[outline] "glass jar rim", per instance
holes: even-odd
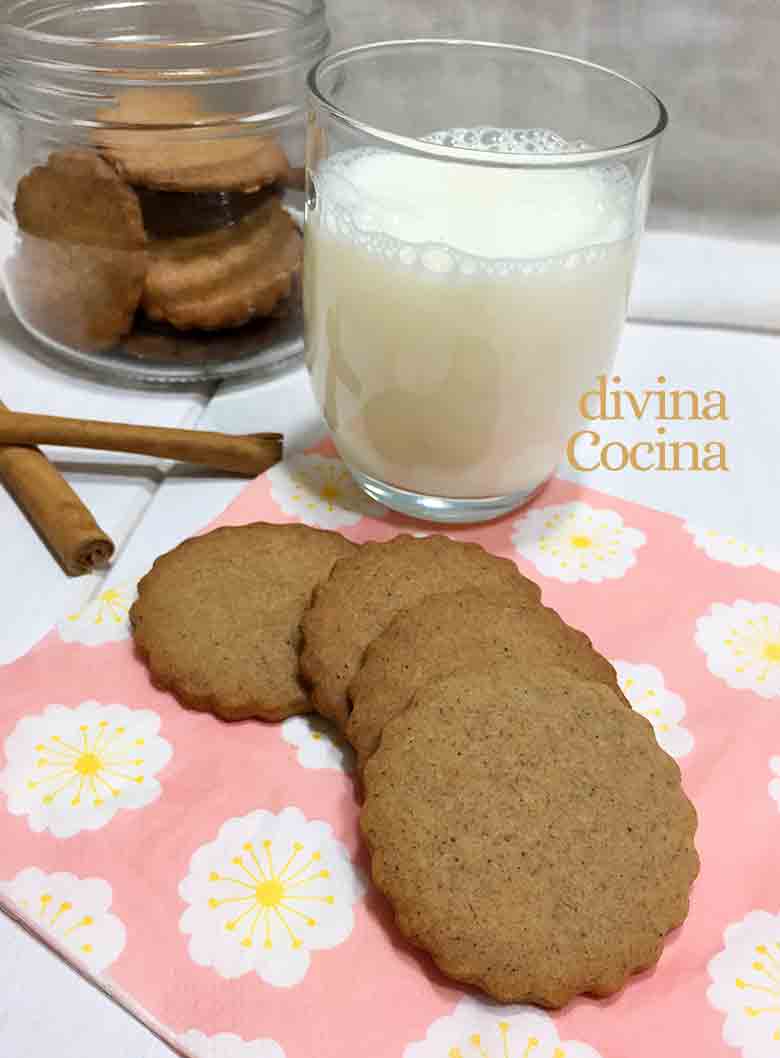
[[[97,40],[93,37],[70,34],[49,33],[18,24],[11,20],[11,16],[29,6],[29,0],[15,0],[0,18],[0,39],[12,37],[30,42],[79,47],[92,46],[116,47],[118,51],[125,49],[133,43],[125,40],[112,40],[108,38]],[[187,48],[225,44],[243,43],[270,38],[278,34],[289,33],[289,27],[278,26],[261,28],[240,33],[228,33],[201,41],[181,40],[167,40],[156,45],[152,42],[144,42],[144,47]],[[296,13],[295,28],[303,28],[324,18],[326,14],[325,0],[311,0],[311,7],[309,11]]]
[[[327,112],[331,118],[364,135],[405,151],[435,159],[510,168],[576,167],[623,157],[645,150],[661,136],[668,124],[668,111],[659,97],[647,86],[603,65],[563,53],[521,45],[507,43],[455,38],[409,38],[375,41],[340,50],[319,60],[308,73],[307,84],[310,100]],[[511,154],[461,147],[447,146],[384,130],[352,116],[330,100],[322,86],[323,76],[353,59],[393,49],[406,49],[431,46],[481,48],[564,61],[581,68],[608,75],[642,94],[656,105],[658,112],[656,123],[650,130],[627,142],[593,150],[562,152]]]
[[[152,126],[183,135],[210,133],[232,136],[284,125],[298,119],[306,104],[303,95],[277,97],[259,113],[255,105],[257,84],[284,85],[292,78],[301,86],[311,65],[325,54],[330,40],[324,0],[222,0],[201,12],[198,4],[180,4],[172,0],[90,0],[74,5],[71,0],[9,0],[0,13],[0,108],[7,108],[27,120],[79,129],[145,129]],[[110,106],[119,92],[132,88],[168,91],[183,88],[210,91],[217,85],[228,86],[234,95],[229,114],[181,115],[163,112],[140,123],[117,115],[85,113],[89,104]]]

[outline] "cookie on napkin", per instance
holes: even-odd
[[[681,788],[679,766],[659,748],[649,721],[626,706],[610,688],[549,668],[539,684],[526,677],[524,667],[511,660],[479,669],[462,670],[417,692],[409,708],[386,724],[379,747],[365,767],[361,827],[370,847],[372,879],[392,904],[402,934],[429,953],[444,972],[455,980],[476,985],[501,1002],[560,1007],[577,994],[609,995],[620,989],[629,975],[656,964],[667,933],[683,922],[699,864],[694,844],[696,813]]]
[[[474,589],[465,589],[458,592],[431,596],[412,608],[397,615],[365,651],[361,667],[349,688],[351,710],[345,731],[356,752],[360,769],[378,746],[384,725],[402,711],[419,688],[462,667],[477,666],[513,657],[518,663],[518,670],[542,679],[544,666],[557,666],[581,678],[604,683],[622,698],[613,666],[595,650],[586,634],[567,625],[554,610],[539,605],[527,606],[523,597],[492,597]]]
[[[509,592],[530,604],[539,604],[541,594],[538,585],[524,577],[510,560],[492,555],[476,543],[454,541],[441,534],[419,539],[403,534],[386,542],[365,544],[358,553],[336,565],[327,581],[315,594],[312,605],[303,618],[302,675],[311,686],[315,709],[345,731],[349,712],[348,687],[357,672],[366,646],[380,634],[398,612],[413,606],[429,595],[477,586],[486,591]]]
[[[295,525],[254,524],[221,528],[186,541],[156,560],[150,572],[138,584],[138,598],[131,608],[130,618],[136,644],[156,686],[170,691],[186,706],[232,720],[255,717],[274,721],[311,710],[307,695],[298,678],[299,621],[315,587],[327,577],[335,561],[357,551],[357,546],[336,533]]]

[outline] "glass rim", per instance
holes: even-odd
[[[412,153],[435,159],[513,168],[579,166],[626,156],[647,148],[662,135],[668,124],[668,111],[661,99],[647,86],[608,67],[564,53],[516,44],[459,38],[432,38],[423,37],[375,41],[340,50],[322,58],[312,67],[307,76],[307,88],[311,102],[325,110],[332,118],[367,136]],[[590,151],[582,151],[512,154],[441,145],[384,130],[352,116],[329,99],[322,88],[321,81],[325,74],[356,57],[395,48],[431,46],[486,48],[565,61],[570,64],[609,75],[650,99],[658,108],[658,119],[651,130],[627,142]]]
[[[294,17],[290,25],[265,27],[238,33],[227,33],[210,37],[200,41],[167,39],[156,43],[146,41],[140,46],[151,49],[187,49],[249,43],[304,29],[325,17],[326,11],[325,0],[310,0],[310,10],[296,12],[290,9]],[[13,16],[29,6],[30,0],[15,0],[0,18],[0,38],[13,39],[40,44],[67,47],[95,47],[115,49],[118,53],[139,48],[139,42],[120,39],[100,39],[72,34],[52,33],[39,30],[13,21]],[[150,0],[142,0],[142,6]],[[136,2],[131,6],[140,6]]]

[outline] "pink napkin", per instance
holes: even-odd
[[[660,963],[607,1001],[582,998],[554,1015],[524,1006],[500,1007],[451,983],[397,935],[389,909],[368,881],[350,775],[351,754],[320,722],[296,717],[280,725],[228,724],[180,708],[172,697],[153,688],[133,651],[126,620],[133,585],[109,590],[79,614],[70,614],[29,655],[0,670],[0,899],[1,905],[186,1055],[208,1058],[674,1058],[780,1056],[780,816],[780,557],[662,514],[557,480],[525,512],[490,525],[449,532],[511,558],[542,585],[544,601],[589,635],[615,666],[633,707],[650,718],[660,743],[680,764],[686,789],[698,809],[701,868],[686,924],[669,938]],[[250,485],[216,523],[299,522],[339,530],[357,542],[421,529],[365,500],[330,449],[293,457]]]

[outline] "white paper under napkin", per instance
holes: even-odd
[[[755,330],[780,331],[780,245],[723,239],[673,232],[647,231],[642,242],[629,313],[630,319],[718,326],[732,326]]]

